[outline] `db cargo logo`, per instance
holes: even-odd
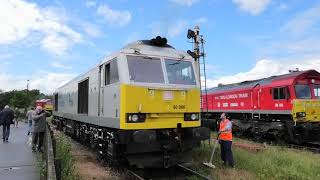
[[[216,96],[215,99],[217,100],[221,99],[219,100],[237,99],[244,98],[248,98],[249,94],[248,96],[248,93],[241,93],[237,94],[232,94],[226,95]]]

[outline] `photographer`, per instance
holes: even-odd
[[[46,119],[47,113],[43,110],[41,106],[37,106],[36,110],[33,112],[32,116],[33,124],[32,122],[33,131],[32,144],[33,142],[32,149],[34,152],[36,149],[40,152],[42,152],[42,147],[45,133],[46,129]]]

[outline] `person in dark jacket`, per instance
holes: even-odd
[[[12,111],[8,105],[7,104],[3,110],[2,110],[1,114],[1,118],[3,122],[2,125],[3,123],[3,142],[8,142],[9,137],[10,133],[10,125],[13,124],[14,114],[13,109]]]
[[[36,110],[33,112],[32,116],[33,124],[32,122],[33,131],[32,129],[33,134],[33,138],[32,141],[33,145],[32,146],[32,150],[35,151],[36,149],[40,152],[42,152],[42,147],[45,133],[46,129],[46,119],[47,113],[43,110],[41,106],[37,106]]]
[[[1,109],[0,112],[0,128],[3,124],[2,111],[4,109]],[[1,134],[0,134],[1,137],[3,135]]]
[[[3,124],[2,111],[4,109],[1,109],[0,112],[0,126],[4,125]]]

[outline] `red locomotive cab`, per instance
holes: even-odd
[[[313,70],[309,70],[296,77],[295,78],[292,82],[292,85],[290,90],[292,95],[292,100],[297,99],[320,99],[320,73],[317,73],[319,72]]]

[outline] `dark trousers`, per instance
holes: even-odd
[[[3,125],[3,140],[5,140],[3,141],[8,140],[10,133],[10,124],[8,125]]]
[[[228,165],[232,167],[234,166],[234,162],[233,157],[231,146],[232,146],[232,141],[226,141],[222,140],[220,141],[221,147],[221,158],[225,165]]]
[[[36,146],[38,150],[40,150],[43,144],[43,143],[45,132],[33,132],[33,138],[32,136],[33,140],[32,138],[33,147],[36,148]]]

